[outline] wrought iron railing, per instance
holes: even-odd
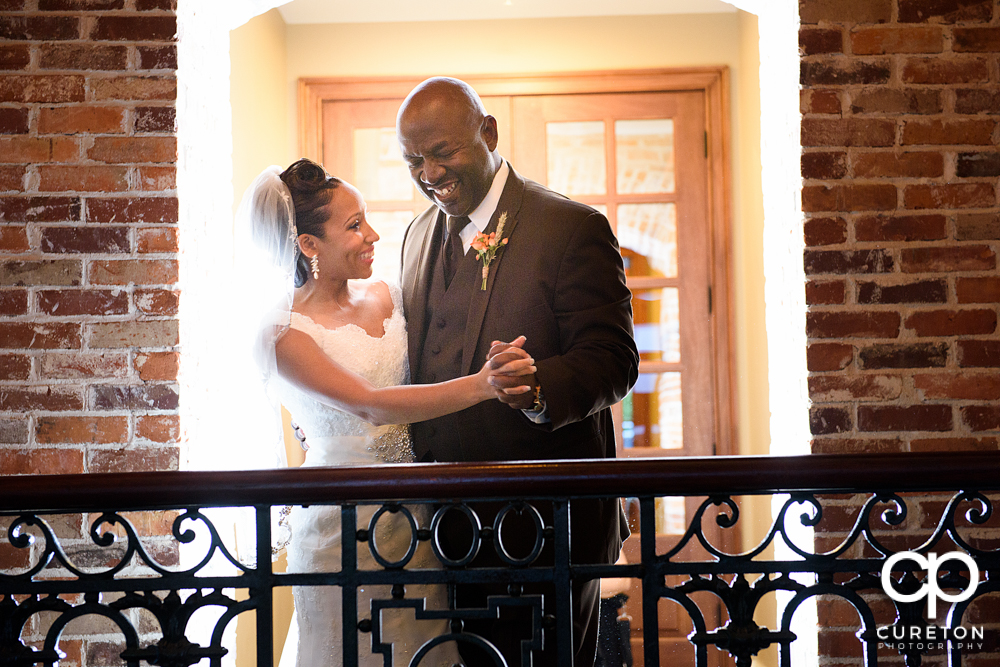
[[[537,611],[525,652],[555,641],[559,665],[572,665],[569,583],[597,578],[632,578],[639,599],[636,663],[661,665],[660,613],[665,600],[686,614],[690,659],[670,664],[751,664],[751,657],[769,646],[777,646],[781,666],[793,665],[791,648],[803,631],[792,626],[809,601],[844,600],[853,611],[860,663],[873,666],[902,652],[907,665],[919,665],[924,655],[944,652],[952,666],[970,654],[994,651],[999,620],[974,610],[1000,588],[1000,555],[990,492],[1000,490],[1000,453],[987,453],[785,457],[721,457],[536,463],[397,465],[387,467],[9,477],[0,482],[0,510],[7,536],[0,546],[0,666],[55,665],[61,660],[60,639],[68,624],[84,616],[103,616],[121,639],[120,659],[128,665],[188,666],[205,658],[219,666],[227,652],[222,636],[240,614],[255,612],[258,666],[272,665],[273,588],[335,584],[345,591],[378,584],[392,584],[391,594],[360,609],[354,595],[343,595],[345,665],[353,664],[360,645],[381,652],[389,666],[389,644],[380,645],[379,610],[412,606],[416,614],[451,619],[450,630],[439,641],[485,643],[465,630],[461,620],[495,613],[506,603],[529,604]],[[506,554],[500,568],[471,567],[465,560],[444,561],[440,569],[407,569],[383,557],[378,568],[360,569],[357,554],[373,548],[372,525],[357,525],[364,507],[412,517],[411,543],[435,543],[441,515],[457,511],[476,523],[476,501],[498,500],[514,511],[544,505],[551,507],[551,521],[539,522],[532,554]],[[340,571],[281,573],[272,570],[273,516],[279,507],[303,505],[341,505],[343,547]],[[639,557],[624,565],[587,565],[570,563],[569,503],[585,497],[630,497]],[[407,585],[435,582],[458,585],[472,581],[500,581],[511,585],[489,608],[429,610],[405,594]],[[774,521],[749,550],[734,548],[744,498],[776,495]],[[882,573],[888,558],[903,551],[965,554],[975,563],[951,559],[936,576],[911,558],[897,561],[889,570],[889,586],[910,597],[889,606],[897,618],[880,618],[886,606]],[[210,508],[249,508],[255,540],[251,554],[238,557]],[[674,537],[657,536],[657,498],[687,498],[686,530]],[[778,590],[786,596],[772,625],[760,627],[753,618],[763,598]],[[537,596],[524,600],[521,585],[544,581],[555,586],[554,609]],[[498,525],[477,527],[477,548],[494,549],[500,542]],[[923,612],[934,581],[951,600],[938,599],[938,622]],[[892,629],[922,626],[925,643],[893,640]],[[208,606],[217,610],[210,628],[191,620]],[[927,627],[950,635],[936,647],[927,640]],[[158,516],[170,531],[157,530],[147,516]],[[535,557],[546,549],[555,556],[550,565]],[[706,613],[706,597],[716,601],[718,615]],[[61,519],[85,513],[86,524]],[[800,535],[803,527],[817,529],[816,537]]]

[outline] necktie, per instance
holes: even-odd
[[[447,220],[448,233],[445,245],[444,264],[446,287],[449,285],[457,270],[458,265],[464,255],[463,243],[460,234],[461,230],[469,224],[470,220],[467,216],[453,217],[449,216]]]

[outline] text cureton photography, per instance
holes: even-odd
[[[879,648],[926,651],[952,649],[956,648],[965,651],[983,649],[985,633],[983,626],[959,627],[954,628],[931,625],[912,625],[899,624],[895,625],[878,627]]]

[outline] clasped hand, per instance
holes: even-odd
[[[533,365],[534,361],[523,348],[526,339],[524,335],[508,343],[494,340],[488,354],[486,366],[493,369],[487,381],[495,388],[498,400],[515,409],[530,409],[534,402],[534,390],[538,383],[535,375],[537,368]],[[523,359],[530,359],[530,363],[516,367],[512,365]],[[514,368],[518,369],[514,372],[504,372]]]

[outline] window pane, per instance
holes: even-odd
[[[394,128],[364,128],[354,130],[354,184],[368,202],[385,201],[410,201],[414,199],[414,190],[407,166],[401,157]]]
[[[623,443],[625,448],[646,448],[679,449],[683,447],[682,411],[681,402],[681,374],[677,372],[640,374],[636,384],[623,402]]]
[[[676,207],[674,203],[657,203],[655,204],[626,204],[617,206],[617,233],[623,256],[626,261],[626,274],[632,276],[677,277],[677,230]]]
[[[590,122],[551,122],[546,124],[547,150],[547,186],[563,195],[606,195],[605,129],[602,121]]]
[[[679,290],[675,287],[658,289],[634,291],[632,301],[635,338],[642,360],[680,363],[679,318]]]
[[[656,119],[652,120],[623,120],[615,122],[617,193],[624,194],[671,193],[675,191],[674,124],[672,119]]]
[[[401,250],[404,234],[407,226],[415,216],[412,211],[368,211],[366,216],[370,225],[378,234],[380,238],[375,247],[375,254],[373,266],[373,277],[393,283],[399,283]]]

